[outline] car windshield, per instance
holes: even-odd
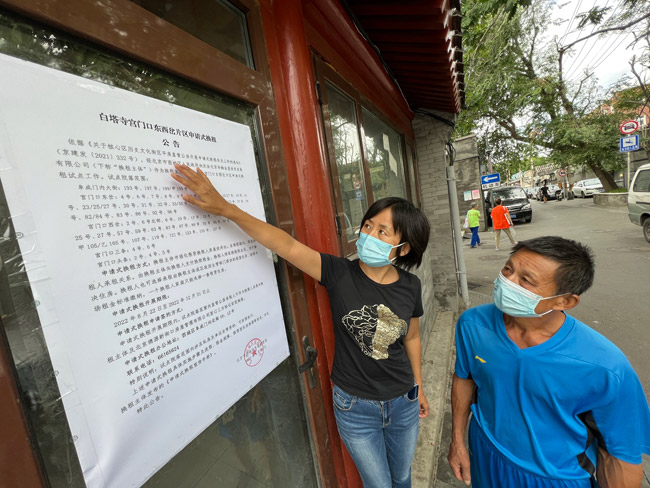
[[[525,192],[521,188],[517,187],[518,188],[513,188],[501,189],[494,192],[494,196],[503,199],[507,200],[518,199],[522,199],[526,198]]]
[[[594,178],[587,180],[583,183],[586,185],[596,185],[600,184],[600,180],[597,178]]]

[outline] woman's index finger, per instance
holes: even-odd
[[[197,177],[197,173],[188,166],[184,164],[180,164],[176,163],[174,165],[177,171],[184,175],[187,178],[191,180]]]

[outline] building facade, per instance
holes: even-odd
[[[0,0],[0,63],[7,70],[17,65],[45,77],[60,75],[85,91],[92,80],[93,104],[118,92],[134,94],[133,112],[163,110],[165,104],[192,120],[207,116],[248,128],[266,219],[317,251],[353,258],[361,217],[372,202],[385,196],[400,196],[420,207],[432,222],[432,236],[423,266],[417,272],[423,283],[423,346],[437,312],[454,308],[457,289],[445,168],[450,163],[448,144],[463,98],[459,2],[418,1],[403,5],[351,0],[193,0],[84,2],[79,0]],[[362,485],[338,435],[333,414],[329,375],[334,352],[334,340],[326,291],[317,283],[277,258],[274,267],[290,355],[254,384],[224,413],[216,416],[189,441],[163,447],[174,455],[161,457],[153,445],[150,457],[138,451],[151,429],[166,429],[168,424],[189,421],[182,412],[171,412],[155,425],[134,429],[131,443],[118,450],[110,442],[79,453],[80,436],[69,422],[75,388],[66,389],[51,358],[53,339],[35,293],[35,274],[15,226],[15,210],[2,195],[2,225],[0,297],[3,342],[0,346],[0,401],[3,405],[0,474],[5,486],[42,487],[118,486],[116,480],[130,477],[104,467],[118,465],[114,458],[142,455],[141,475],[129,486],[293,486],[354,487]],[[179,379],[188,392],[216,388],[229,371],[213,371],[214,382],[194,382],[191,372]],[[58,93],[29,93],[30,80],[24,80],[24,116],[28,121],[40,96],[55,100]],[[165,154],[173,161],[199,166],[206,163],[170,147]],[[44,120],[33,118],[35,143],[49,135]],[[0,118],[0,143],[12,144],[11,124]],[[11,151],[0,147],[3,169],[19,165]],[[128,172],[130,163],[146,156],[135,148],[120,167]],[[62,165],[80,155],[70,150],[56,162]],[[179,357],[188,370],[206,364]],[[88,141],[70,137],[68,145],[88,146]],[[97,376],[106,392],[116,385]],[[133,229],[147,238],[156,223],[145,229]],[[57,279],[74,283],[77,277],[60,274]],[[5,194],[13,183],[0,175]],[[109,105],[98,118],[108,122]],[[98,166],[92,151],[85,162]],[[106,425],[105,438],[110,440],[112,425]],[[52,262],[44,262],[44,269],[56,269]],[[75,112],[74,99],[70,101],[70,118]],[[188,135],[201,140],[200,129]],[[109,145],[119,155],[120,144]],[[56,120],[66,120],[64,109]],[[113,186],[124,193],[126,185]]]

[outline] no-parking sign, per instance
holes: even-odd
[[[620,132],[627,135],[632,134],[637,130],[638,130],[639,126],[638,122],[633,120],[629,120],[621,124],[620,128]]]

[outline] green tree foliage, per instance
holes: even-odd
[[[591,73],[587,72],[576,82],[566,81],[563,69],[564,55],[575,46],[561,46],[546,34],[552,21],[549,15],[553,5],[547,0],[533,0],[529,6],[519,6],[513,11],[508,11],[503,7],[486,11],[485,2],[478,0],[465,0],[463,25],[466,72],[466,110],[461,114],[457,129],[458,135],[464,135],[475,130],[496,159],[512,166],[517,159],[529,161],[531,156],[538,153],[548,154],[548,160],[562,167],[587,165],[600,179],[607,190],[617,187],[610,173],[623,167],[618,151],[619,127],[622,114],[602,110],[607,99]],[[587,12],[581,19],[585,26],[602,22],[608,12],[596,10]],[[634,0],[638,3],[648,4],[647,0]]]
[[[627,46],[637,48],[637,54],[632,55],[628,60],[630,68],[630,74],[623,77],[614,88],[615,95],[612,99],[612,105],[617,111],[627,113],[632,117],[647,113],[647,107],[650,107],[650,0],[623,0],[624,9],[617,15],[612,15],[607,19],[596,6],[581,16],[581,24],[591,25],[594,31],[590,36],[597,35],[617,30],[623,30],[632,33],[634,40]],[[639,131],[641,146],[650,153],[650,130]],[[608,13],[611,7],[601,9]],[[634,84],[634,88],[628,88]]]

